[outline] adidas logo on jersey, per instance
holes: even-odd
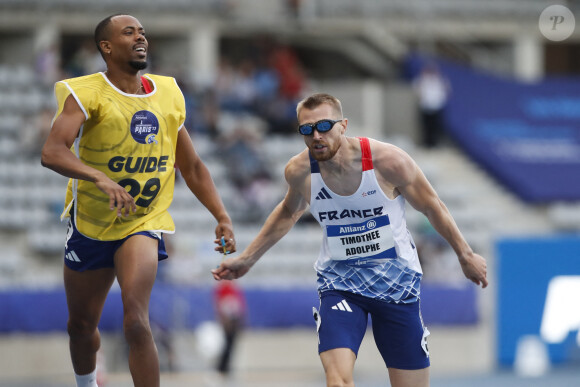
[[[66,254],[65,257],[67,259],[74,262],[81,262],[77,255],[74,251],[70,251],[72,252]]]
[[[343,311],[352,312],[352,310],[348,304],[346,300],[343,299],[342,301],[338,303],[330,309],[336,310],[340,310]]]
[[[318,194],[315,199],[317,200],[332,199],[331,195],[324,189],[326,188],[322,188]]]

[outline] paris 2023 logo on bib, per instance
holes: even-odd
[[[135,113],[132,118],[130,125],[131,134],[134,140],[142,144],[157,144],[156,136],[159,131],[159,122],[156,116],[152,113],[146,110],[142,110]]]

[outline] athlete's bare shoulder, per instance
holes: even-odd
[[[288,183],[293,186],[298,186],[303,184],[310,175],[310,160],[308,154],[308,149],[306,149],[298,154],[292,157],[287,164],[285,168],[285,177]]]
[[[381,177],[390,182],[396,186],[402,185],[409,181],[416,174],[417,165],[408,153],[399,147],[392,144],[373,139],[369,139],[370,143],[374,167]]]

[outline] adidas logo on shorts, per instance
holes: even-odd
[[[65,255],[65,258],[71,261],[76,262],[81,262],[77,255],[74,251],[71,251],[71,252]]]
[[[343,300],[334,306],[333,305],[331,309],[335,310],[339,310],[343,311],[352,312],[352,310],[348,304],[346,300],[343,299]]]

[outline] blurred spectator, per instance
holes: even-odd
[[[300,16],[300,11],[302,0],[286,0],[286,6],[289,13],[292,17],[297,18]]]
[[[279,95],[266,105],[265,106],[264,117],[268,122],[269,132],[275,134],[286,135],[295,134],[297,131],[297,124],[295,108],[296,104],[294,100]]]
[[[416,230],[415,239],[418,255],[424,275],[424,281],[430,283],[438,283],[448,285],[456,284],[460,285],[464,284],[464,277],[461,269],[457,264],[457,259],[454,252],[443,238],[442,238],[425,217],[423,221]]]
[[[40,157],[41,149],[51,129],[52,120],[54,116],[55,112],[53,108],[44,107],[43,109],[33,116],[26,120],[23,130],[19,130],[19,140],[23,154],[29,157]]]
[[[192,126],[198,131],[208,134],[214,140],[218,135],[218,122],[220,111],[215,91],[212,89],[208,89],[199,95],[198,113],[199,119],[195,120],[195,124]]]
[[[55,44],[51,44],[39,50],[36,57],[36,74],[41,84],[45,86],[52,86],[55,82],[61,78],[61,66],[58,46]]]
[[[422,128],[422,145],[428,148],[436,147],[440,142],[445,133],[444,122],[444,112],[451,89],[450,84],[441,72],[435,63],[431,62],[425,65],[418,76],[413,82],[414,89],[419,99],[419,110]]]
[[[255,104],[257,97],[257,90],[254,77],[255,65],[253,61],[249,59],[243,59],[238,65],[234,66],[230,61],[222,57],[215,85],[216,91],[221,108],[234,112],[244,112],[253,113],[255,110]]]
[[[307,84],[305,73],[302,64],[295,52],[290,46],[277,44],[268,39],[258,37],[248,51],[252,53],[245,56],[236,61],[226,57],[220,58],[219,67],[214,85],[215,95],[215,100],[222,111],[253,114],[267,121],[269,133],[287,134],[293,133],[296,125],[295,110],[296,102],[303,94]]]
[[[257,118],[250,116],[233,115],[229,116],[224,115],[221,122],[220,147],[222,151],[222,160],[226,163],[229,181],[237,188],[243,201],[245,220],[260,220],[265,213],[271,210],[271,206],[278,198],[272,194],[272,177],[268,161],[264,157],[262,138],[264,122]]]
[[[220,323],[223,329],[225,341],[217,362],[216,367],[217,371],[223,376],[229,376],[231,372],[231,363],[233,351],[239,335],[242,330],[245,323],[246,315],[246,303],[244,295],[240,287],[233,281],[219,281],[216,286],[214,297],[217,316]]]
[[[268,58],[262,58],[258,62],[254,74],[254,79],[257,97],[259,103],[270,101],[277,96],[280,86],[280,77],[278,73],[268,62]]]
[[[245,58],[238,67],[236,72],[232,92],[232,96],[237,102],[241,111],[252,112],[255,110],[255,103],[257,96],[257,91],[254,76],[255,67],[253,61]]]
[[[224,57],[220,57],[220,60],[218,64],[217,75],[213,85],[218,103],[220,108],[236,110],[237,104],[233,95],[233,91],[236,80],[236,72],[234,66],[228,58]]]
[[[304,72],[301,64],[295,52],[288,46],[284,45],[280,45],[272,52],[272,66],[278,71],[280,78],[280,92],[281,96],[294,100],[300,98],[305,82]]]
[[[96,73],[96,72],[105,71],[106,68],[105,63],[101,55],[98,51],[93,40],[87,39],[83,41],[81,46],[75,53],[70,61],[66,65],[65,69],[67,72],[69,77],[73,77]]]
[[[271,131],[276,133],[285,134],[295,133],[297,124],[295,107],[298,101],[303,95],[307,88],[307,81],[304,69],[296,53],[290,46],[284,45],[279,45],[272,50],[271,65],[279,73],[280,84],[278,96],[270,107],[272,109],[270,117]]]

